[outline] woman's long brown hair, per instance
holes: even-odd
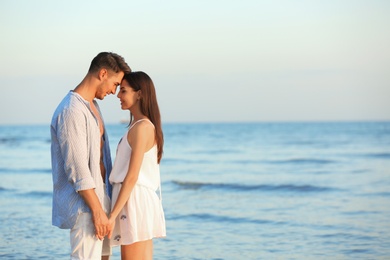
[[[125,74],[123,79],[127,81],[132,89],[136,91],[141,90],[140,106],[142,114],[148,117],[155,127],[155,137],[158,150],[157,157],[158,163],[160,163],[162,157],[164,140],[161,121],[161,117],[156,95],[154,84],[152,80],[146,73],[141,71],[132,72]],[[132,114],[130,118],[130,124],[132,120]]]

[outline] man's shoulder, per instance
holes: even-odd
[[[53,120],[56,120],[61,118],[66,120],[79,119],[80,117],[84,118],[86,113],[88,112],[88,111],[82,101],[75,95],[71,92],[70,91],[63,99],[57,107],[53,115]]]

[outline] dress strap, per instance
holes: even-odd
[[[147,121],[154,126],[153,127],[155,126],[153,124],[149,119],[146,118],[138,120],[131,125],[129,129],[130,130],[133,126],[142,121]]]

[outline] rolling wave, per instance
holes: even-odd
[[[13,144],[17,142],[20,142],[20,138],[12,137],[2,137],[4,138],[0,138],[0,144]]]
[[[385,192],[378,192],[370,193],[366,193],[362,196],[370,196],[385,197],[390,197],[390,192],[387,192],[383,191]]]
[[[33,191],[29,192],[21,194],[22,196],[33,197],[41,198],[46,197],[50,197],[50,199],[53,195],[53,192],[49,191]]]
[[[0,168],[0,173],[50,173],[53,171],[49,168],[45,168],[37,169],[39,168],[34,169],[30,169],[12,168]]]
[[[305,164],[324,165],[328,164],[337,163],[337,161],[333,160],[325,159],[303,158],[293,158],[295,159],[275,160],[257,160],[255,159],[231,160],[230,163],[241,164],[281,164],[279,165],[288,164],[292,164],[301,165]],[[163,160],[163,162],[169,164],[215,164],[215,159],[211,160],[198,159],[198,160],[191,159],[171,158],[167,158]]]
[[[254,219],[242,217],[235,217],[223,215],[218,215],[203,213],[199,213],[199,214],[175,215],[168,215],[166,218],[170,220],[176,220],[185,219],[196,220],[204,222],[204,221],[222,223],[220,222],[233,223],[235,224],[240,223],[263,224],[283,224],[282,222],[278,222],[267,220]]]
[[[30,197],[39,198],[50,197],[50,199],[53,195],[53,192],[51,191],[38,191],[40,190],[32,191],[25,191],[0,187],[0,192],[3,192],[9,195],[10,196],[25,197],[32,198]]]
[[[276,185],[269,185],[265,184],[257,185],[232,184],[228,183],[211,183],[191,182],[175,181],[171,182],[182,189],[193,190],[203,189],[216,190],[220,190],[243,191],[241,192],[250,191],[276,191],[281,192],[279,191],[290,192],[327,192],[332,191],[337,189],[328,187],[324,187],[309,185],[282,184]]]
[[[368,154],[362,155],[365,157],[380,159],[390,159],[390,153],[370,153],[372,154]]]
[[[278,160],[271,160],[265,161],[265,163],[276,164],[322,164],[320,165],[327,164],[336,163],[336,161],[332,160],[321,159],[305,158],[294,158],[296,159]]]
[[[212,160],[204,160],[200,159],[196,160],[189,159],[173,158],[166,158],[161,161],[165,164],[168,164],[184,165],[191,164],[212,164],[216,162]]]

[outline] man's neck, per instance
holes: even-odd
[[[91,80],[89,76],[88,78],[88,74],[82,81],[79,85],[78,84],[74,90],[75,93],[77,93],[88,102],[92,103],[94,102],[92,102],[95,97],[95,93],[96,89],[94,88]]]

